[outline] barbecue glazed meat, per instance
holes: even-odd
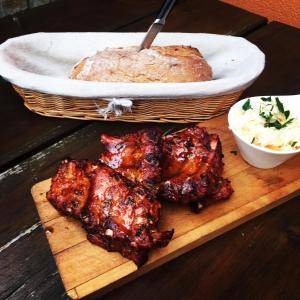
[[[105,134],[101,135],[101,141],[107,150],[100,156],[100,161],[119,172],[125,177],[136,183],[141,183],[147,186],[153,187],[153,186],[161,181],[161,164],[160,164],[162,149],[162,133],[157,129],[146,129],[119,137],[113,137]]]
[[[142,185],[133,183],[114,170],[98,161],[94,162],[86,160],[81,161],[71,160],[63,160],[60,165],[55,176],[52,179],[51,187],[47,195],[48,200],[52,203],[53,206],[63,213],[80,219],[88,233],[88,238],[91,242],[100,246],[109,251],[119,251],[123,256],[132,260],[139,266],[143,265],[147,260],[149,251],[154,248],[167,246],[173,234],[173,230],[169,231],[161,232],[157,229],[161,205],[154,196],[155,195]]]
[[[223,158],[221,143],[217,134],[208,134],[205,128],[201,128],[194,126],[178,132],[165,136],[163,142],[163,181],[160,186],[160,197],[165,200],[176,202],[190,203],[193,210],[197,213],[204,206],[216,201],[228,199],[233,191],[229,181],[222,178],[223,166],[222,158]]]
[[[143,265],[147,261],[149,249],[166,246],[172,237],[173,231],[160,232],[157,228],[161,205],[156,199],[146,188],[141,185],[133,183],[109,167],[99,162],[89,166],[91,182],[91,191],[87,206],[83,217],[83,221],[88,232],[88,238],[91,242],[100,246],[110,251],[119,251],[123,256],[132,260],[139,266]]]
[[[56,209],[65,214],[74,216],[76,218],[80,218],[83,207],[85,206],[89,195],[90,181],[88,177],[83,168],[86,162],[79,162],[74,160],[70,160],[66,159],[61,162],[58,168],[56,175],[52,179],[51,187],[47,194],[47,198]]]

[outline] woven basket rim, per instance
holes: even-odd
[[[200,122],[218,116],[227,111],[232,104],[237,101],[243,90],[238,91],[230,94],[213,97],[190,99],[143,99],[145,100],[136,99],[133,101],[132,112],[125,112],[119,116],[110,114],[104,115],[99,112],[100,109],[107,108],[109,101],[98,98],[82,98],[68,97],[48,94],[18,87],[19,86],[13,85],[14,89],[20,94],[24,101],[24,105],[30,110],[40,115],[52,117],[88,120],[118,121],[131,122],[151,122],[164,123],[168,122],[177,123],[191,123]]]

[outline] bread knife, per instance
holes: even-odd
[[[155,20],[149,28],[139,48],[139,50],[150,48],[151,45],[157,35],[162,29],[165,24],[166,19],[168,15],[176,1],[177,0],[165,0],[161,7],[157,16]]]

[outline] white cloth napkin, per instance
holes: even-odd
[[[84,98],[101,98],[110,102],[106,110],[101,112],[105,114],[111,111],[121,113],[120,106],[127,110],[133,104],[128,102],[137,99],[154,99],[199,98],[227,94],[246,88],[257,78],[264,68],[265,56],[257,47],[243,38],[230,36],[198,33],[160,33],[155,41],[154,45],[189,45],[198,48],[213,69],[213,80],[205,82],[177,83],[107,83],[72,80],[68,77],[73,66],[81,59],[107,47],[120,47],[140,44],[145,33],[39,33],[22,36],[8,40],[0,46],[0,75],[12,83],[23,88],[51,94]]]

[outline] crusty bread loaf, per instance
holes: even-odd
[[[154,46],[149,49],[144,49],[138,52],[136,47],[116,48],[108,48],[98,52],[93,56],[82,59],[73,69],[70,77],[73,79],[104,82],[189,82],[195,82],[212,80],[212,72],[211,68],[196,48],[185,46],[166,46],[164,47]]]

